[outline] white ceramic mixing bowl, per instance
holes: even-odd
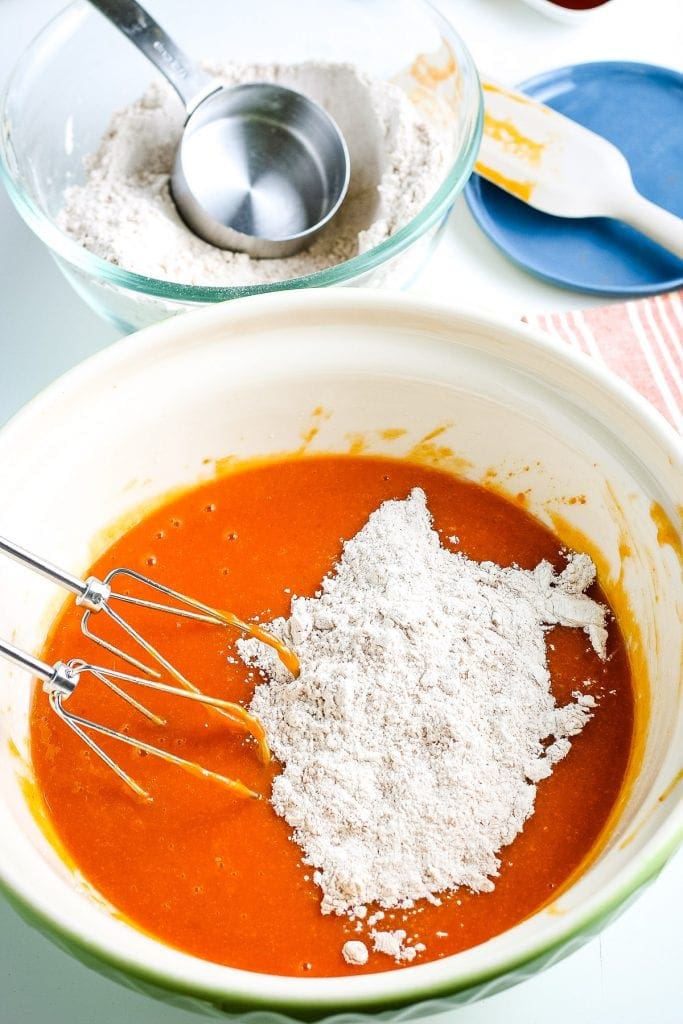
[[[413,1018],[497,991],[561,957],[591,936],[655,875],[683,836],[683,787],[679,785],[683,744],[680,510],[683,506],[683,469],[680,441],[644,401],[584,358],[542,339],[525,327],[385,293],[338,290],[261,296],[166,321],[91,358],[38,397],[0,433],[0,531],[74,571],[83,572],[104,544],[106,527],[169,490],[213,475],[216,460],[302,449],[343,452],[362,435],[366,451],[439,460],[475,480],[487,479],[512,492],[525,491],[531,513],[597,557],[603,587],[623,618],[638,690],[641,748],[634,778],[606,844],[586,872],[548,907],[502,935],[454,957],[377,975],[328,979],[268,977],[207,963],[156,942],[115,917],[58,857],[26,806],[25,768],[30,688],[27,677],[3,664],[0,673],[0,877],[9,897],[21,912],[74,954],[118,979],[211,1014],[259,1012],[259,1022],[276,1013],[313,1020],[346,1010],[345,1021],[361,1020],[369,1013]],[[10,563],[1,565],[0,634],[36,651],[62,598],[49,584]],[[407,432],[399,437],[381,432],[398,426]]]

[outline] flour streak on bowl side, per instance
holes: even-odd
[[[353,1022],[378,1013],[387,1018],[416,1018],[501,990],[560,958],[589,938],[654,876],[683,836],[683,805],[678,778],[683,737],[681,682],[683,584],[676,540],[683,493],[680,441],[640,397],[574,352],[560,349],[523,326],[387,293],[334,290],[252,298],[167,321],[113,346],[72,371],[31,403],[0,434],[0,472],[13,483],[2,496],[0,531],[79,573],[105,546],[107,528],[170,490],[212,476],[221,460],[298,451],[345,451],[362,436],[367,451],[400,457],[416,451],[473,479],[527,494],[528,509],[572,544],[580,536],[599,565],[602,586],[622,618],[635,671],[640,713],[634,777],[599,855],[552,904],[510,931],[459,955],[397,971],[354,978],[307,979],[264,976],[211,964],[173,950],[128,926],[82,886],[54,851],[29,811],[16,753],[26,759],[30,694],[23,675],[4,664],[0,669],[0,877],[7,894],[26,916],[72,952],[120,981],[201,1010],[314,1020],[345,1011]],[[38,650],[60,599],[46,583],[8,563],[0,592],[0,634],[29,649]],[[58,495],[45,516],[45,495]],[[88,480],[88,503],[77,482]],[[440,428],[436,444],[426,437]]]

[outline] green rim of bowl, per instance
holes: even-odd
[[[210,1015],[227,1014],[250,1020],[255,1024],[329,1019],[341,1014],[337,1024],[354,1024],[374,1015],[381,1019],[408,1020],[439,1012],[492,995],[526,979],[579,948],[628,905],[659,872],[683,841],[683,792],[676,800],[676,817],[660,824],[634,863],[625,864],[602,893],[591,897],[566,931],[527,940],[519,953],[503,956],[489,967],[473,970],[456,978],[419,982],[393,996],[364,994],[349,999],[270,995],[268,988],[269,975],[254,974],[254,992],[231,992],[229,982],[224,986],[177,978],[171,969],[149,968],[80,936],[77,930],[55,920],[27,894],[4,878],[0,878],[0,889],[23,918],[46,934],[53,942],[105,976],[164,1001]],[[630,412],[653,441],[669,453],[675,464],[682,465],[678,435],[638,392],[582,353],[557,348],[552,340],[525,326],[477,311],[472,318],[493,328],[515,334],[520,343],[581,370],[582,375]],[[304,307],[314,310],[331,303],[360,306],[365,313],[388,299],[387,292],[353,290],[285,300],[274,295],[264,301],[273,309],[285,301],[295,311]],[[140,358],[139,336],[135,335],[120,341],[85,361],[43,392],[43,397],[63,388],[66,381],[105,367],[109,360],[119,361],[123,355]],[[443,304],[395,294],[391,298],[396,305],[428,312],[441,318],[462,317],[463,312]],[[164,334],[186,330],[184,317],[147,328],[143,333],[147,342],[158,346]],[[244,312],[232,303],[228,312],[210,308],[192,315],[196,329],[219,318]],[[25,415],[21,411],[3,429],[3,434],[18,425]]]
[[[19,58],[0,96],[0,175],[17,210],[26,223],[55,256],[76,269],[102,282],[157,298],[187,303],[212,303],[269,292],[333,286],[346,283],[371,271],[403,252],[444,218],[473,171],[482,136],[484,115],[483,96],[475,64],[464,43],[447,20],[434,8],[430,0],[413,0],[428,11],[444,37],[455,49],[463,78],[471,85],[473,109],[464,127],[464,137],[456,159],[441,185],[421,211],[400,230],[367,252],[336,265],[309,275],[266,284],[220,287],[187,285],[158,279],[125,270],[88,251],[59,229],[23,188],[12,171],[10,119],[7,114],[7,100],[15,79],[31,56],[35,46],[54,29],[62,19],[79,14],[80,2],[72,4],[54,17],[38,34]]]
[[[0,891],[23,920],[38,930],[55,945],[101,975],[124,986],[169,1004],[203,1013],[247,1017],[257,1013],[257,1022],[325,1021],[331,1024],[337,1015],[343,1015],[344,1024],[363,1021],[367,1016],[395,1020],[408,1020],[452,1010],[456,1006],[477,1001],[514,986],[568,956],[598,934],[604,926],[623,912],[648,884],[654,880],[683,840],[683,828],[631,878],[591,913],[587,913],[570,932],[554,941],[543,943],[510,960],[503,971],[496,968],[476,972],[454,984],[447,982],[421,986],[392,1000],[382,996],[355,1001],[351,1004],[320,1000],[306,1003],[283,999],[273,1000],[266,995],[232,996],[226,991],[174,980],[169,974],[160,973],[86,942],[74,931],[59,926],[0,878]],[[254,975],[267,982],[268,975]]]

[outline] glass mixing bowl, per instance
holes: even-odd
[[[288,5],[275,0],[252,0],[238,11],[224,0],[149,0],[150,11],[189,54],[204,58],[247,63],[323,61],[352,63],[374,78],[397,83],[426,118],[442,126],[449,151],[446,175],[418,214],[393,235],[365,253],[311,275],[253,286],[205,287],[175,283],[130,272],[87,251],[57,226],[56,218],[62,206],[64,189],[85,179],[84,159],[96,150],[114,111],[138,98],[159,74],[114,27],[84,0],[76,0],[47,25],[21,57],[0,100],[0,164],[8,191],[20,214],[49,249],[72,286],[97,313],[126,332],[197,306],[262,292],[337,285],[405,287],[430,255],[453,202],[471,173],[480,141],[483,110],[479,82],[472,59],[455,30],[424,0],[298,0]]]

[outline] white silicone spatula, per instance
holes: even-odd
[[[475,169],[482,176],[542,212],[566,218],[609,217],[625,222],[683,259],[683,220],[646,199],[635,188],[626,158],[612,143],[552,109],[523,94],[484,79],[485,119],[483,139]]]

